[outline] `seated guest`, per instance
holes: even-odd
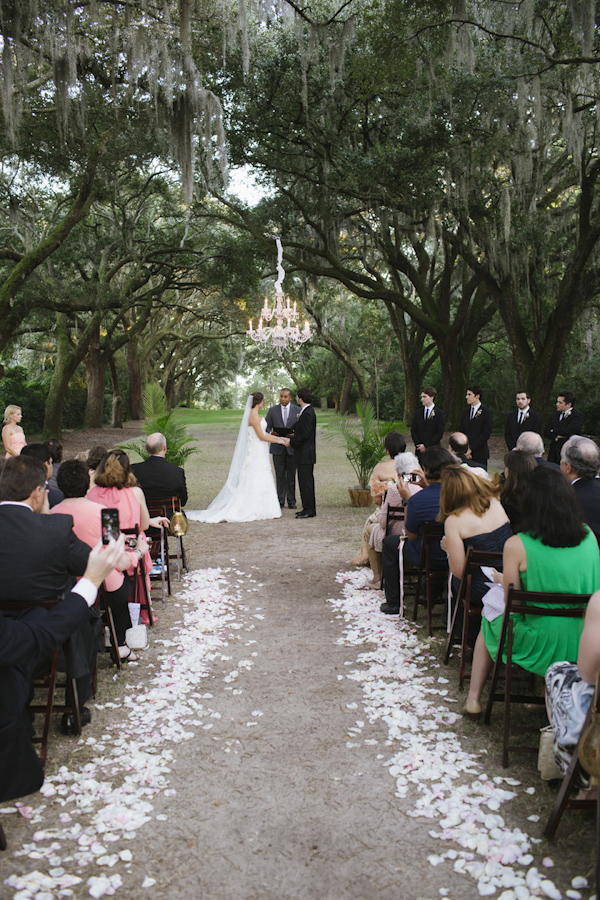
[[[456,597],[463,574],[468,546],[477,550],[502,551],[505,543],[512,533],[508,517],[498,497],[499,489],[489,481],[460,466],[449,466],[441,472],[440,507],[438,521],[444,522],[444,537],[440,545],[448,557],[448,564],[453,577],[453,593]],[[481,599],[488,589],[483,573],[479,572],[472,576],[470,600],[473,607],[481,606]],[[473,645],[479,631],[479,622],[472,617],[469,623],[469,643]]]
[[[435,522],[439,513],[439,506],[441,486],[441,473],[447,466],[456,464],[456,459],[450,451],[440,447],[429,447],[422,456],[424,472],[419,468],[413,471],[417,476],[417,484],[424,489],[412,496],[405,481],[398,481],[398,491],[406,507],[405,529],[407,539],[404,546],[403,557],[407,565],[419,566],[423,530],[426,522]],[[382,540],[382,568],[386,601],[379,608],[386,614],[398,614],[400,610],[400,572],[398,547],[400,543],[400,535],[389,535]],[[444,569],[447,565],[447,558],[438,544],[432,547],[431,555],[433,563]]]
[[[589,594],[600,588],[600,557],[595,536],[583,522],[575,494],[560,473],[547,467],[537,467],[531,476],[525,499],[521,531],[506,542],[503,557],[503,581],[506,597],[510,583],[516,588],[537,592]],[[513,617],[514,635],[512,657],[514,664],[543,677],[553,661],[576,661],[582,625],[581,619],[556,617],[530,616],[520,614]],[[484,616],[475,648],[471,679],[465,709],[468,714],[478,715],[481,709],[480,698],[484,685],[497,653],[503,617],[501,613],[491,621]]]
[[[457,457],[461,465],[467,467],[480,476],[485,478],[489,478],[486,470],[472,460],[467,435],[461,432],[457,432],[450,435],[449,440],[449,448]]]
[[[147,502],[178,496],[182,507],[186,504],[188,496],[184,469],[166,461],[167,442],[165,436],[160,433],[153,433],[146,439],[146,451],[150,454],[144,462],[133,464],[131,469],[145,496]]]
[[[119,524],[122,529],[134,528],[137,524],[145,540],[144,531],[150,526],[158,528],[162,525],[169,526],[169,520],[164,517],[150,518],[144,495],[131,470],[129,458],[123,451],[116,450],[106,455],[96,470],[94,487],[88,492],[88,498],[108,508],[117,508],[119,512]],[[143,555],[148,595],[150,591],[149,574],[152,568],[150,555],[147,550]],[[137,566],[132,565],[126,570],[129,576],[134,577]],[[149,621],[147,613],[143,609],[141,621],[147,625]]]
[[[87,452],[86,459],[87,464],[90,475],[90,489],[95,485],[95,476],[96,470],[102,461],[107,455],[110,450],[102,445],[96,445]]]
[[[86,497],[90,478],[86,465],[76,460],[67,460],[60,466],[58,474],[58,486],[66,498],[51,510],[51,514],[69,514],[73,520],[73,530],[79,539],[93,548],[102,538],[101,512],[104,507]],[[123,575],[123,570],[138,562],[147,550],[149,545],[141,537],[132,555],[124,552],[120,564],[105,580],[105,588],[109,605],[112,611],[119,648],[119,654],[122,661],[135,661],[138,657],[126,646],[125,637],[126,630],[131,627],[128,604],[131,592],[131,584],[127,575]]]
[[[31,742],[33,730],[26,708],[31,698],[31,680],[37,671],[48,665],[56,648],[87,623],[99,586],[114,568],[123,553],[124,539],[122,535],[117,542],[111,541],[105,549],[98,545],[89,554],[82,580],[51,610],[36,608],[25,609],[18,617],[3,617],[0,613],[0,803],[38,791],[44,781],[43,768]]]
[[[543,457],[544,449],[544,442],[542,436],[534,432],[527,431],[522,433],[517,439],[516,450],[518,450],[530,453],[534,456],[536,465],[541,466],[545,466],[557,469],[561,468],[556,463],[550,462]]]
[[[52,476],[53,471],[52,466],[52,458],[49,450],[45,444],[38,442],[27,444],[21,451],[21,455],[28,457],[32,457],[40,461],[44,466],[46,474],[46,487],[48,491],[48,499],[49,507],[51,508],[60,502],[64,498],[61,491],[57,488],[51,488],[49,485],[49,480]]]
[[[384,444],[388,458],[377,463],[369,481],[369,485],[374,503],[378,508],[367,518],[363,531],[360,550],[356,557],[351,561],[351,565],[363,566],[369,563],[368,549],[369,545],[369,537],[372,529],[379,520],[379,511],[389,486],[395,483],[394,457],[406,450],[406,439],[397,432],[391,431],[384,437]]]
[[[43,442],[48,449],[51,456],[52,470],[53,474],[48,481],[48,487],[54,489],[58,490],[58,485],[56,480],[56,476],[63,457],[63,447],[61,442],[56,439],[48,439]]]
[[[24,609],[30,602],[58,598],[70,590],[77,576],[83,575],[90,551],[89,546],[78,539],[73,530],[71,516],[52,516],[39,514],[48,511],[47,491],[45,486],[46,469],[42,463],[33,457],[22,454],[6,461],[0,479],[0,567],[2,574],[0,581],[0,600],[23,602]],[[66,663],[69,677],[77,679],[78,698],[81,709],[82,723],[87,724],[91,717],[88,710],[83,706],[92,694],[92,676],[97,652],[102,646],[102,629],[100,619],[96,611],[91,609],[84,624],[80,626],[70,642],[70,656]],[[66,731],[71,727],[65,717],[62,725]]]
[[[523,512],[523,499],[526,493],[531,475],[536,468],[535,458],[531,453],[516,449],[505,453],[504,459],[505,469],[505,480],[501,490],[500,500],[508,516],[513,532],[517,533],[520,529],[520,525]]]
[[[581,733],[590,704],[593,700],[596,681],[600,667],[600,590],[590,598],[586,611],[576,664],[572,662],[555,662],[548,669],[545,677],[547,708],[553,732],[555,759],[565,775]],[[588,788],[587,779],[581,779],[581,786]]]
[[[381,558],[382,542],[386,535],[386,522],[389,507],[402,507],[402,498],[398,490],[397,481],[403,479],[406,483],[411,496],[422,489],[419,485],[410,481],[410,473],[419,469],[418,461],[415,455],[409,452],[400,452],[393,461],[396,469],[396,483],[390,485],[387,492],[386,498],[380,510],[375,513],[377,518],[371,525],[367,524],[363,532],[363,541],[367,542],[369,563],[372,571],[372,579],[366,583],[365,588],[379,589],[381,585]],[[400,520],[392,520],[390,527],[390,534],[403,534],[405,530],[404,522]]]
[[[570,438],[562,447],[560,468],[566,478],[573,487],[583,514],[583,520],[591,529],[600,541],[600,480],[598,476],[600,471],[600,451],[595,442],[588,438],[576,435]]]

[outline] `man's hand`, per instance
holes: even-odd
[[[416,446],[416,450],[420,453],[424,453],[426,449],[425,445],[421,443],[417,445]]]
[[[83,577],[88,579],[98,588],[109,574],[117,567],[124,552],[125,542],[125,535],[121,534],[116,542],[113,538],[109,541],[108,545],[104,546],[101,541],[92,549],[89,555],[86,568]]]

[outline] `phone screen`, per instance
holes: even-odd
[[[102,543],[106,545],[111,538],[117,540],[120,534],[119,519],[119,513],[117,508],[110,508],[101,510],[102,538]]]

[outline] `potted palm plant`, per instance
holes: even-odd
[[[340,429],[346,445],[346,455],[356,475],[358,482],[354,487],[348,489],[353,506],[369,506],[372,502],[369,484],[369,480],[377,463],[384,457],[386,452],[384,442],[385,436],[392,430],[402,431],[401,423],[395,422],[378,422],[371,401],[357,403],[357,422],[346,419],[340,423]]]

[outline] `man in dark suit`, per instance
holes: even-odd
[[[541,434],[525,431],[518,438],[515,449],[526,452],[531,453],[535,458],[536,465],[550,467],[556,469],[560,469],[559,465],[548,461],[543,457],[544,449],[544,442]]]
[[[435,406],[436,388],[427,386],[422,389],[421,396],[422,410],[417,410],[414,415],[411,430],[412,439],[415,445],[415,452],[420,461],[421,454],[429,447],[440,445],[443,436],[445,425],[445,417],[443,411]]]
[[[23,603],[24,609],[29,602],[60,597],[71,589],[77,576],[83,575],[91,548],[76,537],[72,529],[73,521],[70,515],[45,515],[47,508],[46,472],[41,462],[30,456],[20,455],[5,462],[0,479],[0,568],[2,575],[0,582],[0,599]],[[70,653],[67,665],[69,676],[76,679],[83,723],[87,724],[91,717],[88,710],[82,707],[92,693],[92,676],[96,654],[102,647],[102,630],[100,618],[96,610],[89,610],[87,620],[77,631],[70,643]],[[66,719],[62,727],[69,728]]]
[[[165,456],[167,448],[166,437],[160,433],[153,433],[146,439],[146,450],[150,455],[144,462],[133,464],[131,468],[143,491],[147,501],[151,502],[178,495],[182,508],[187,501],[188,496],[184,469],[166,461]]]
[[[303,509],[296,514],[296,518],[310,518],[316,516],[316,506],[314,482],[314,465],[316,461],[316,415],[312,405],[313,399],[308,388],[300,388],[297,393],[297,402],[301,408],[290,443],[295,455],[300,493]]]
[[[557,396],[556,409],[545,431],[546,437],[550,438],[550,446],[548,456],[548,460],[557,464],[561,463],[561,450],[568,438],[576,434],[581,434],[583,423],[583,413],[574,407],[575,395],[569,391],[560,391]]]
[[[468,405],[461,415],[459,429],[467,436],[470,449],[470,458],[487,471],[489,452],[488,441],[491,434],[493,423],[493,417],[491,409],[482,405],[481,400],[481,388],[477,385],[473,385],[466,390],[466,400]]]
[[[561,470],[567,479],[572,485],[577,496],[584,520],[600,543],[600,480],[598,476],[600,472],[600,451],[595,442],[588,438],[576,435],[568,439],[563,445],[561,453]]]
[[[31,742],[32,728],[26,709],[31,694],[31,680],[36,671],[48,663],[56,648],[86,623],[99,586],[115,567],[124,551],[124,535],[116,542],[112,542],[104,549],[99,545],[90,552],[83,577],[53,610],[34,608],[26,609],[16,617],[7,618],[0,615],[0,802],[15,799],[38,790],[43,782],[43,769]]]
[[[288,508],[296,509],[295,481],[296,477],[296,461],[293,449],[280,444],[270,443],[270,453],[273,457],[276,479],[277,492],[280,505],[283,509],[287,497]],[[275,432],[284,436],[284,429],[291,429],[296,423],[301,407],[291,403],[292,394],[289,389],[285,388],[280,391],[280,403],[269,408],[266,418],[267,429],[269,433]]]
[[[53,468],[51,451],[45,443],[34,443],[27,444],[20,453],[24,456],[30,456],[38,460],[43,464],[46,474],[46,484],[49,508],[53,507],[64,500],[64,495],[58,486],[54,487],[50,485],[50,481],[53,475]]]
[[[542,415],[532,410],[530,406],[530,398],[528,392],[519,390],[516,394],[516,399],[517,409],[509,414],[506,419],[505,426],[505,439],[508,450],[512,450],[516,447],[518,439],[523,432],[527,431],[542,434]]]

